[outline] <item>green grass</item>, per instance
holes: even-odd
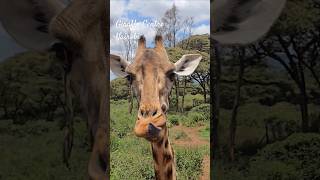
[[[87,164],[89,156],[88,147],[85,140],[86,133],[86,127],[84,122],[75,122],[75,141],[73,151],[70,160],[70,169],[66,168],[62,161],[62,152],[63,132],[58,128],[57,123],[53,122],[38,121],[34,122],[29,122],[24,125],[13,125],[11,121],[7,120],[1,120],[0,123],[0,153],[1,164],[0,169],[0,179],[5,177],[6,180],[31,180],[40,179],[47,180],[74,179],[86,179],[87,175]]]
[[[188,139],[188,135],[183,131],[177,131],[175,132],[174,133],[174,139],[176,140],[181,139],[185,140]]]
[[[199,135],[204,139],[210,141],[210,127],[208,126],[204,128],[199,130]]]

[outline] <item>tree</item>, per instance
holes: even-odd
[[[181,28],[181,19],[177,12],[179,12],[175,4],[173,4],[171,8],[166,11],[163,18],[161,20],[163,24],[164,25],[156,29],[158,34],[162,34],[164,37],[165,43],[166,43],[168,47],[174,47],[176,46],[177,38],[177,34],[178,32]]]
[[[319,30],[317,24],[319,22],[319,12],[313,8],[313,3],[310,1],[288,1],[288,7],[278,22],[274,27],[268,36],[268,37],[252,46],[252,48],[258,55],[267,56],[266,60],[272,60],[278,62],[288,73],[291,78],[295,83],[299,91],[299,97],[297,102],[300,106],[301,114],[301,125],[302,131],[306,132],[309,128],[308,105],[308,95],[306,87],[305,73],[305,67],[310,70],[316,80],[318,82],[319,79],[314,72],[312,73],[312,69],[310,66],[313,60],[309,60],[315,56],[318,56],[318,53],[315,53],[317,44],[319,43]]]
[[[131,28],[132,27],[128,27],[127,31],[125,33],[126,35],[124,39],[123,37],[123,45],[124,49],[123,54],[124,52],[123,57],[129,62],[131,62],[134,57],[135,53],[135,51],[137,47],[136,39],[134,39],[134,34]]]
[[[189,44],[191,39],[190,37],[192,36],[192,32],[194,23],[194,18],[192,17],[187,17],[183,22],[182,24],[183,36],[181,43],[182,50],[183,49],[187,49],[189,48]]]
[[[211,91],[212,98],[210,98],[210,103],[212,106],[212,108],[210,116],[212,119],[210,126],[211,131],[210,132],[210,136],[212,135],[213,138],[210,138],[210,149],[211,149],[213,153],[211,153],[214,160],[216,156],[216,151],[219,147],[218,134],[218,128],[220,117],[220,101],[221,81],[221,60],[219,54],[220,56],[220,49],[221,49],[218,43],[211,38],[211,40],[210,41],[214,48],[211,49],[210,53],[213,58],[214,59],[212,63],[210,63],[210,75],[211,77],[210,82],[212,86]]]

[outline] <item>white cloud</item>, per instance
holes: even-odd
[[[155,18],[159,18],[162,17],[166,10],[170,8],[172,5],[173,4],[171,0],[151,0],[147,1],[137,0],[130,0],[130,1],[127,8],[129,10],[135,11],[142,15],[143,16],[147,16]]]
[[[193,17],[196,24],[197,23],[210,20],[210,0],[199,0],[195,1],[189,0],[150,0],[146,1],[138,0],[130,0],[127,2],[124,0],[112,0],[111,3],[111,20],[114,22],[111,27],[110,48],[111,51],[120,55],[124,51],[123,40],[117,39],[116,34],[122,32],[127,32],[127,28],[123,27],[116,26],[115,22],[121,18],[125,21],[129,22],[133,17],[126,17],[127,12],[131,10],[132,11],[138,12],[140,16],[150,17],[154,20],[160,20],[163,15],[164,15],[165,11],[172,7],[173,3],[175,3],[179,11],[181,19],[184,19],[188,17]],[[147,45],[151,45],[154,37],[156,33],[155,30],[149,27],[142,23],[138,23],[132,28],[132,32],[136,34],[137,38],[141,35],[145,36],[147,41]],[[193,34],[202,34],[209,33],[210,29],[208,24],[202,24],[193,29]]]
[[[111,11],[110,9],[111,18],[118,18],[125,15],[124,13],[129,10],[138,12],[140,15],[145,16],[151,17],[156,19],[160,19],[164,15],[165,11],[172,7],[173,3],[175,3],[179,11],[181,18],[183,19],[190,16],[194,17],[196,23],[199,22],[210,19],[210,0],[196,0],[198,1],[190,0],[150,0],[146,1],[140,0],[130,0],[127,5],[124,0],[112,0],[110,6],[111,4]]]
[[[111,19],[118,18],[120,18],[123,14],[125,12],[126,6],[126,2],[123,0],[111,0],[110,3],[110,15]]]
[[[210,26],[208,25],[202,24],[204,25],[201,25],[193,29],[193,33],[191,33],[195,35],[196,34],[202,35],[200,34],[209,34],[210,32]]]

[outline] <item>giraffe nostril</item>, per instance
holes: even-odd
[[[140,114],[143,118],[145,113],[144,111],[145,110],[140,110]]]
[[[157,114],[157,110],[155,110],[152,115],[153,116],[155,116]]]
[[[167,106],[164,104],[162,104],[161,109],[164,114],[167,110]]]

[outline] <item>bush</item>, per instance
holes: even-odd
[[[312,179],[320,179],[320,150],[320,134],[311,134],[313,133],[305,134],[300,133],[298,134],[294,134],[285,140],[280,142],[275,143],[267,146],[258,153],[255,157],[250,160],[249,176],[253,179],[256,177],[265,177],[265,179],[303,179],[307,180]]]
[[[203,125],[210,121],[210,105],[208,104],[202,104],[204,105],[197,106],[191,109],[185,117],[182,122],[183,122],[183,124],[189,127],[193,127],[197,125]]]
[[[111,141],[111,148],[112,146],[111,155],[111,179],[128,179],[137,180],[144,179],[151,180],[155,179],[154,175],[152,154],[151,153],[151,149],[148,142],[143,139],[135,137],[128,137],[130,136],[119,139],[120,138],[113,138]]]
[[[173,114],[169,114],[168,117],[168,121],[169,121],[171,125],[176,125],[174,126],[179,125],[179,119],[181,119],[181,116],[180,116]]]
[[[210,104],[203,104],[192,108],[190,111],[192,112],[196,112],[201,113],[204,119],[204,121],[210,121]]]
[[[194,180],[198,179],[201,172],[202,162],[203,156],[202,152],[196,149],[197,150],[183,149],[177,149],[175,154],[176,154],[177,171],[179,179],[185,179]]]

